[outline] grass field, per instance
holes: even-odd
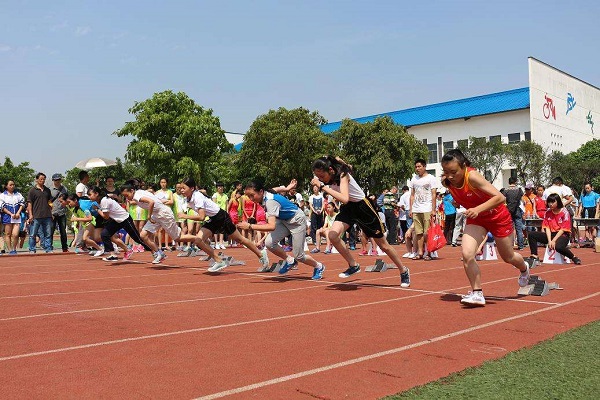
[[[405,399],[567,399],[600,399],[600,320],[592,323],[557,336],[551,340],[539,344],[531,348],[523,349],[509,354],[501,359],[485,363],[481,367],[468,369],[435,382],[386,398],[386,400]]]

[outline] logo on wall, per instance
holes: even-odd
[[[592,117],[591,110],[590,110],[586,118],[588,122],[591,126],[591,131],[593,135],[594,133],[593,129],[594,123]]]
[[[555,107],[551,98],[547,96],[547,93],[545,96],[546,103],[543,106],[543,112],[545,119],[549,119],[551,115],[555,121],[556,119],[556,112]]]
[[[567,100],[567,106],[566,115],[568,115],[569,111],[573,110],[576,104],[576,102],[574,98],[571,93],[568,93]]]

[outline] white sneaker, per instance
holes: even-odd
[[[104,255],[104,250],[102,249],[98,250],[93,254],[93,257],[102,257],[100,256]]]
[[[485,304],[485,299],[483,295],[482,291],[470,291],[467,295],[463,295],[461,301],[462,304],[475,305],[480,306],[484,306]]]
[[[259,260],[260,263],[262,268],[265,269],[269,267],[269,260],[268,256],[267,251],[268,250],[265,249],[261,250],[261,256]]]
[[[412,254],[413,253],[408,252],[406,253],[403,255],[402,254],[402,258],[410,258]]]
[[[528,285],[529,281],[530,273],[529,269],[529,265],[526,263],[527,264],[527,268],[525,272],[521,272],[518,279],[518,283],[520,287],[524,287]]]
[[[153,261],[152,260],[152,264],[158,264],[162,262],[163,260],[167,258],[166,254],[160,250],[155,253],[155,257]]]
[[[222,262],[215,262],[212,266],[208,268],[208,272],[217,272],[227,267],[228,267],[228,263],[224,260],[220,261]]]

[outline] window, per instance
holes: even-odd
[[[526,131],[525,133],[524,131],[524,135],[525,141],[531,141],[531,133],[530,131]]]
[[[516,181],[517,177],[517,170],[515,169],[511,169],[510,172],[510,177],[515,179]]]
[[[432,176],[436,176],[436,170],[434,169],[429,169],[431,170],[426,170],[427,172],[428,173],[432,175]]]
[[[454,142],[452,141],[446,141],[448,142],[443,142],[443,151],[445,155],[448,151],[454,149]]]
[[[508,143],[511,144],[520,142],[520,133],[512,133],[508,134]]]
[[[468,147],[468,139],[464,139],[462,140],[458,140],[457,143],[457,147],[461,149],[467,149]]]
[[[436,143],[431,143],[433,144],[427,144],[427,146],[429,150],[428,164],[435,163],[439,162],[438,161],[438,156],[437,149],[438,147]]]
[[[489,139],[491,141],[496,141],[501,142],[501,135],[492,135],[494,136],[490,136]]]

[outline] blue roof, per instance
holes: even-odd
[[[390,116],[395,123],[408,127],[425,124],[458,119],[485,115],[517,110],[526,109],[530,107],[529,88],[527,87],[507,91],[451,101],[375,115],[357,118],[352,119],[360,123],[373,122],[377,117],[384,116]],[[323,132],[330,133],[339,129],[342,121],[325,124],[320,127]]]

